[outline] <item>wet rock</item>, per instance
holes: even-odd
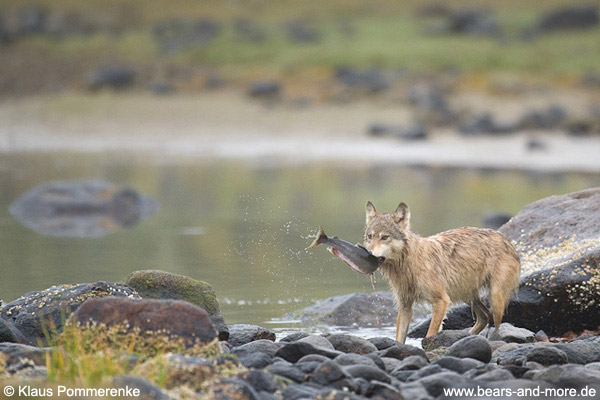
[[[567,343],[559,343],[554,345],[557,349],[561,350],[567,354],[568,360],[569,363],[580,364],[586,364],[600,361],[600,337],[587,340],[578,340]]]
[[[518,130],[543,130],[556,129],[560,128],[567,118],[568,115],[566,110],[563,106],[556,104],[548,106],[546,109],[530,110],[525,112],[517,123]]]
[[[442,347],[449,347],[456,342],[466,337],[471,335],[468,330],[453,330],[449,329],[447,330],[443,330],[429,337],[424,338],[421,343],[422,348],[427,351],[430,351]]]
[[[427,131],[424,125],[419,123],[415,123],[407,127],[376,123],[370,125],[368,128],[368,135],[376,137],[391,137],[406,141],[423,140],[427,138]]]
[[[335,72],[335,78],[349,90],[355,92],[369,94],[373,94],[382,92],[388,90],[393,82],[393,77],[378,69],[372,68],[363,70],[348,66],[339,66]]]
[[[507,134],[515,132],[518,128],[517,124],[501,123],[496,122],[489,113],[483,113],[485,114],[474,115],[459,127],[460,132],[464,135],[471,136],[485,134]]]
[[[135,81],[136,73],[133,69],[125,66],[117,65],[105,65],[92,70],[87,76],[85,84],[86,88],[91,91],[96,91],[102,89],[108,89],[121,90],[129,88],[134,85]]]
[[[298,341],[286,344],[278,350],[275,354],[276,357],[281,357],[281,358],[290,362],[295,363],[303,357],[310,354],[316,354],[325,356],[332,359],[336,357],[342,353],[340,352],[322,348],[316,347],[308,343]]]
[[[597,4],[579,4],[565,7],[550,11],[541,16],[534,29],[537,32],[549,32],[569,30],[578,30],[592,28],[600,24],[600,21]]]
[[[401,395],[404,399],[419,400],[433,400],[433,397],[429,395],[429,394],[423,385],[419,382],[412,382],[414,383],[409,383],[401,386],[399,389]]]
[[[491,336],[490,335],[490,340],[497,340],[502,341],[508,343],[530,343],[535,341],[535,334],[531,331],[527,329],[522,328],[518,328],[509,323],[502,323],[497,330],[492,328],[493,332]]]
[[[424,377],[418,380],[423,385],[427,391],[431,396],[436,397],[443,395],[443,390],[465,380],[461,376],[454,372],[449,371],[447,372],[442,372]]]
[[[62,331],[64,321],[86,300],[90,298],[99,298],[109,296],[118,296],[130,298],[139,298],[136,292],[127,286],[119,283],[95,282],[97,283],[73,284],[57,285],[41,291],[30,292],[4,306],[0,312],[0,318],[9,321],[24,335],[24,343],[34,345],[47,342],[45,331],[52,337]]]
[[[135,397],[142,400],[168,400],[169,398],[160,388],[149,381],[141,377],[132,375],[119,375],[112,378],[112,385],[117,388],[130,388],[139,390],[139,396]]]
[[[262,353],[266,354],[271,357],[274,357],[278,350],[282,348],[282,344],[276,343],[270,340],[262,339],[260,340],[254,341],[232,349],[232,353],[241,358],[255,353]]]
[[[499,228],[511,219],[512,215],[502,212],[495,212],[487,214],[482,218],[482,222],[485,228],[497,230]]]
[[[155,300],[145,299],[135,300],[123,297],[89,298],[73,313],[69,321],[91,329],[97,326],[118,329],[118,335],[139,334],[150,343],[150,340],[160,340],[163,336],[170,340],[180,340],[182,345],[188,348],[209,343],[216,339],[217,335],[208,314],[205,310],[187,302],[174,300]],[[114,340],[110,333],[105,340]]]
[[[307,362],[317,362],[321,363],[330,359],[331,358],[326,357],[322,355],[314,354],[310,354],[305,356],[303,356],[299,361],[298,359],[298,363]],[[342,356],[344,354],[340,354],[338,357]]]
[[[177,18],[160,21],[152,27],[152,35],[157,44],[162,54],[172,54],[193,46],[206,46],[213,42],[219,35],[222,29],[221,24],[211,19],[205,18],[197,20],[189,20]]]
[[[515,378],[508,370],[502,369],[496,369],[491,371],[481,374],[474,378],[475,380],[492,382],[495,381],[502,381],[511,380]]]
[[[298,341],[301,342],[308,343],[316,347],[322,348],[330,350],[336,350],[331,342],[326,338],[322,336],[318,335],[310,335],[308,336],[303,338]]]
[[[379,354],[382,358],[387,357],[395,358],[399,360],[402,360],[409,356],[416,355],[427,358],[424,350],[420,348],[414,346],[402,344],[399,343],[395,345],[379,352]]]
[[[537,331],[534,336],[534,341],[537,342],[549,342],[549,338],[547,334],[542,330]]]
[[[303,372],[307,374],[308,374],[312,373],[315,369],[321,365],[323,361],[307,361],[301,362],[300,360],[295,364],[297,368],[298,368]]]
[[[281,84],[277,81],[273,80],[263,80],[252,83],[247,89],[247,95],[252,98],[260,99],[265,100],[277,100],[281,96],[282,90]]]
[[[333,346],[337,350],[346,353],[350,353],[365,354],[372,353],[377,351],[377,347],[365,339],[356,336],[344,334],[334,334],[326,337],[326,338]]]
[[[14,326],[11,321],[0,318],[0,343],[6,342],[15,343],[22,343],[26,341],[26,339],[22,333],[16,328]]]
[[[238,19],[233,23],[234,32],[235,36],[238,41],[250,42],[255,43],[262,43],[267,39],[268,35],[266,29],[265,29],[253,21],[246,19]]]
[[[311,376],[310,381],[314,382],[320,385],[326,386],[333,382],[337,381],[343,378],[347,378],[349,375],[345,373],[339,365],[333,361],[329,360],[324,362],[313,372]]]
[[[432,362],[432,364],[438,365],[443,368],[459,373],[461,375],[470,370],[484,366],[485,364],[484,362],[471,358],[462,358],[451,356],[445,356],[441,358]]]
[[[374,293],[356,293],[328,298],[322,301],[303,309],[287,315],[286,318],[293,319],[299,319],[305,323],[319,323],[338,326],[358,326],[363,327],[387,325],[395,325],[396,315],[393,296],[390,292],[376,292]]]
[[[306,374],[301,369],[296,366],[292,365],[285,365],[282,363],[274,363],[265,369],[269,372],[269,373],[283,377],[299,383],[305,381]]]
[[[383,350],[393,346],[400,343],[395,340],[388,337],[376,337],[367,339],[370,342],[376,346],[378,350]]]
[[[291,342],[299,340],[308,336],[309,336],[309,334],[305,332],[295,332],[284,337],[279,340],[281,342]]]
[[[239,357],[240,363],[247,368],[256,368],[260,369],[264,368],[270,364],[273,358],[273,357],[267,354],[260,352],[246,354]]]
[[[427,359],[421,356],[413,355],[415,356],[409,356],[403,359],[400,363],[393,371],[408,371],[417,370],[430,364]]]
[[[296,20],[285,23],[283,28],[290,42],[299,44],[306,43],[317,43],[321,41],[321,35],[317,29],[312,26],[307,21]]]
[[[142,270],[133,272],[125,278],[125,284],[136,290],[139,295],[143,298],[152,299],[169,299],[186,301],[203,309],[209,314],[212,323],[218,333],[219,340],[227,340],[229,337],[229,330],[220,311],[219,304],[215,292],[208,283],[180,275],[158,270]]]
[[[337,364],[341,366],[356,365],[367,365],[377,367],[374,361],[370,358],[359,354],[351,353],[341,354],[334,359]]]
[[[382,357],[381,359],[384,365],[384,370],[389,373],[390,373],[396,369],[400,365],[402,361],[394,358],[388,357]]]
[[[455,123],[456,116],[450,107],[447,98],[447,93],[439,85],[427,83],[419,83],[410,87],[408,93],[408,101],[414,108],[418,119],[437,126],[444,126]]]
[[[294,400],[314,398],[316,397],[319,391],[317,388],[311,386],[295,384],[294,383],[287,385],[285,389],[284,389],[281,394],[284,399]]]
[[[441,332],[448,331],[457,331],[470,329],[475,323],[474,317],[470,306],[466,305],[457,306],[450,308],[447,313],[443,324],[444,330]],[[411,337],[424,338],[429,327],[431,319],[428,317],[413,326],[409,331],[408,336]],[[449,341],[455,335],[453,334],[449,334],[448,339]],[[446,337],[445,333],[442,337]]]
[[[344,372],[355,378],[362,378],[368,381],[374,380],[386,383],[391,383],[391,377],[386,373],[379,368],[367,365],[361,365],[357,365],[347,366],[343,368]]]
[[[10,213],[18,219],[24,225],[38,233],[49,236],[84,237],[98,237],[125,228],[131,228],[137,225],[140,221],[156,212],[159,204],[154,200],[128,187],[123,187],[102,181],[87,181],[56,181],[37,186],[26,193],[10,206]]]
[[[255,390],[259,392],[263,391],[265,392],[272,393],[276,391],[281,389],[281,385],[276,381],[272,375],[262,371],[253,370],[243,374],[242,378],[250,384]]]
[[[41,348],[22,344],[12,343],[0,343],[0,353],[6,357],[4,367],[7,372],[12,373],[25,368],[30,368],[34,366],[46,366],[46,358],[47,352],[51,350],[51,348]]]
[[[558,364],[564,364],[568,362],[568,358],[567,354],[563,351],[554,347],[548,347],[540,347],[534,348],[527,352],[526,357],[526,361],[534,361],[546,366]]]
[[[252,386],[244,380],[236,378],[223,378],[215,382],[212,382],[210,388],[210,398],[217,399],[224,399],[257,400],[259,399],[258,395]]]
[[[460,358],[470,358],[487,363],[490,361],[492,354],[491,346],[487,340],[480,336],[473,335],[464,338],[455,343],[448,349],[447,356],[452,356]]]
[[[249,343],[256,340],[264,339],[274,341],[276,338],[276,334],[271,330],[254,325],[242,324],[229,325],[229,334],[228,343],[233,347],[241,346],[241,345]]]
[[[370,398],[373,398],[387,400],[396,400],[401,398],[400,392],[397,388],[390,384],[374,380],[376,381],[371,381],[368,388],[364,394]]]
[[[558,382],[559,386],[574,387],[578,388],[593,385],[600,385],[600,371],[591,370],[581,366],[577,366],[572,368],[566,368],[563,370],[558,378]]]

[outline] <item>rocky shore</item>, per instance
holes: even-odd
[[[505,321],[498,330],[471,336],[466,329],[474,320],[460,306],[449,313],[445,330],[422,341],[422,348],[396,342],[388,337],[363,338],[350,334],[312,334],[300,331],[277,340],[274,331],[255,325],[227,325],[220,312],[216,294],[208,283],[158,270],[136,271],[119,283],[66,284],[28,293],[0,308],[0,385],[50,391],[58,386],[138,389],[143,399],[433,399],[460,398],[600,398],[600,343],[597,281],[598,211],[600,188],[559,196],[555,196],[532,203],[500,229],[513,241],[523,261],[523,274],[518,295],[511,302]],[[384,324],[393,324],[393,304],[386,293],[339,296],[294,314],[293,318],[339,325],[367,326],[376,318],[383,318]],[[412,332],[416,336],[421,329],[418,325]]]

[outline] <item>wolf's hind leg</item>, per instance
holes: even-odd
[[[471,328],[469,332],[476,335],[480,333],[488,324],[491,316],[490,311],[482,302],[478,295],[473,300],[472,304],[472,308],[475,313],[476,317],[476,321],[475,325]]]

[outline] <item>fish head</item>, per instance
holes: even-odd
[[[367,223],[365,229],[363,246],[373,255],[379,258],[380,265],[388,259],[398,259],[403,252],[406,245],[406,235],[410,227],[409,221],[410,217],[410,213],[405,203],[401,203],[394,213],[386,214],[377,212],[370,201],[367,205]]]

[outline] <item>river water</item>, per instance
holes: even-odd
[[[354,165],[318,163],[282,166],[240,162],[197,159],[168,160],[129,155],[26,153],[0,155],[0,298],[8,302],[29,291],[40,290],[55,284],[101,281],[120,281],[134,270],[159,269],[207,281],[215,288],[227,324],[248,323],[269,327],[280,334],[299,329],[321,332],[333,328],[311,327],[280,319],[286,314],[328,297],[360,291],[373,291],[369,278],[358,275],[323,248],[306,249],[320,225],[327,233],[352,241],[360,241],[364,222],[364,204],[370,199],[382,211],[392,211],[400,201],[406,201],[411,208],[413,228],[424,236],[462,225],[481,226],[482,217],[491,212],[500,211],[514,214],[530,202],[549,195],[560,194],[600,185],[600,176],[588,174],[548,174],[507,171],[420,168],[369,164]],[[159,201],[161,210],[132,229],[118,231],[100,238],[67,238],[42,236],[21,225],[8,211],[9,205],[32,187],[50,180],[98,179],[129,186]],[[362,336],[393,335],[393,326],[352,331]],[[375,290],[387,290],[387,283],[376,273]]]

